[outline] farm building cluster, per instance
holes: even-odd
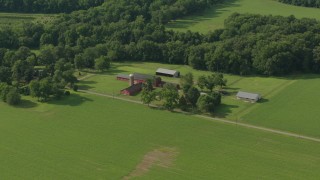
[[[162,81],[161,77],[158,76],[177,77],[176,78],[180,77],[180,72],[178,71],[160,68],[156,71],[156,75],[158,75],[159,76],[150,75],[145,74],[135,73],[129,75],[123,74],[118,74],[116,78],[121,81],[128,81],[129,83],[129,87],[126,88],[121,90],[120,93],[124,95],[128,95],[130,96],[134,95],[138,93],[142,90],[143,84],[144,83],[148,80],[152,80],[153,82],[153,86],[156,87],[161,87],[168,82]],[[179,85],[175,84],[178,89],[179,87]]]

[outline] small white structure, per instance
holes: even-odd
[[[236,96],[238,98],[236,99],[241,99],[246,101],[250,101],[250,102],[254,103],[260,100],[261,99],[261,95],[256,93],[251,93],[247,92],[239,91]]]
[[[173,77],[177,78],[180,77],[180,72],[178,71],[166,69],[160,68],[158,68],[156,72],[156,75],[163,76]]]

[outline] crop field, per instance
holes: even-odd
[[[300,133],[306,135],[320,137],[320,120],[319,122],[320,112],[315,108],[320,102],[320,95],[318,91],[320,84],[320,75],[303,75],[289,76],[284,78],[270,77],[246,77],[231,75],[224,75],[228,81],[226,91],[230,94],[223,96],[222,104],[215,112],[216,117],[268,127],[293,132]],[[120,90],[128,87],[128,82],[120,81],[116,80],[116,74],[121,73],[128,74],[136,72],[149,74],[153,75],[158,67],[162,67],[172,69],[179,70],[182,75],[188,72],[193,72],[196,81],[200,75],[209,75],[211,72],[193,70],[192,68],[182,65],[169,65],[154,63],[116,63],[109,72],[101,74],[97,74],[80,82],[80,89],[91,90],[105,94],[119,96],[140,101],[140,95],[132,96],[128,96],[120,95]],[[258,93],[262,95],[263,99],[259,102],[254,104],[236,99],[235,95],[239,90]],[[179,83],[179,79],[162,77],[164,81]]]
[[[224,20],[228,17],[234,12],[243,13],[249,13],[267,15],[277,15],[286,16],[293,15],[298,18],[315,18],[320,20],[320,9],[315,8],[311,8],[301,7],[284,4],[274,0],[230,0],[227,2],[216,6],[211,8],[200,14],[182,18],[172,22],[167,26],[170,29],[180,31],[185,31],[189,30],[204,33],[217,29],[220,29],[224,27]]]
[[[27,97],[19,107],[11,107],[1,102],[0,127],[0,155],[1,159],[0,170],[3,179],[113,179],[128,179],[136,177],[140,179],[202,179],[292,179],[312,179],[320,176],[319,167],[320,169],[320,144],[313,142],[249,129],[232,125],[226,125],[191,116],[148,108],[144,106],[101,97],[73,93],[73,95],[62,100],[41,104]]]
[[[40,22],[44,22],[51,21],[54,16],[55,15],[37,14],[30,14],[12,13],[0,13],[0,27],[6,27],[21,28],[23,23],[30,22],[36,22],[36,21]]]

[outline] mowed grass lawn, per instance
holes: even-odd
[[[32,14],[14,13],[6,13],[0,12],[0,27],[5,27],[22,28],[22,24],[24,23],[33,22],[47,22],[52,20],[55,16],[56,15],[48,14]]]
[[[177,154],[171,165],[166,167],[155,166],[137,179],[318,179],[320,175],[320,147],[319,143],[278,135],[263,132],[231,125],[213,122],[186,115],[151,109],[145,106],[96,96],[72,93],[74,94],[62,100],[41,104],[29,98],[24,98],[23,104],[19,107],[12,107],[0,102],[0,170],[2,179],[119,179],[130,174],[142,160],[145,154],[155,149],[168,148],[175,149]]]
[[[222,97],[222,105],[216,110],[215,115],[217,117],[235,121],[244,122],[271,128],[278,129],[302,134],[312,136],[320,137],[320,111],[317,110],[317,104],[320,104],[320,91],[316,90],[320,88],[320,75],[299,75],[284,77],[260,77],[256,76],[248,77],[229,75],[224,75],[228,81],[226,91],[230,94]],[[173,65],[154,63],[142,63],[129,62],[125,63],[115,63],[110,71],[103,73],[99,73],[91,77],[80,82],[80,88],[94,91],[111,95],[119,96],[140,101],[140,94],[131,97],[120,95],[120,90],[129,86],[127,82],[115,80],[118,73],[128,74],[136,72],[149,74],[151,75],[155,73],[156,69],[160,67],[179,70],[182,75],[188,72],[193,72],[196,81],[200,75],[208,75],[212,72],[194,70],[188,66],[180,65]],[[236,93],[239,91],[247,91],[261,94],[263,98],[259,103],[251,103],[236,99]],[[179,79],[175,78],[162,78],[167,81],[179,83]]]
[[[217,29],[220,29],[224,27],[224,20],[230,16],[231,14],[236,12],[241,13],[249,13],[267,15],[275,15],[288,16],[293,15],[298,18],[313,18],[320,19],[320,9],[314,8],[310,8],[294,6],[281,3],[275,0],[229,0],[222,4],[211,8],[202,13],[196,15],[185,17],[181,19],[172,22],[167,25],[168,28],[179,31],[185,31],[189,30],[204,33]]]
[[[189,72],[193,73],[195,80],[201,75],[208,75],[212,73],[205,71],[200,71],[192,69],[190,66],[182,65],[175,65],[155,63],[135,62],[127,62],[125,63],[113,63],[111,69],[106,72],[102,73],[91,73],[95,75],[80,81],[79,85],[80,89],[90,90],[111,95],[126,97],[130,99],[140,100],[140,94],[133,96],[124,96],[120,94],[120,90],[127,88],[129,86],[128,82],[124,81],[119,81],[115,79],[118,74],[126,74],[128,75],[132,73],[140,73],[144,74],[155,75],[156,70],[160,67],[165,68],[177,70],[181,72],[181,74],[185,74]],[[179,78],[175,78],[161,77],[163,81],[177,83],[181,82]],[[230,83],[239,79],[239,77],[231,75],[226,75]]]

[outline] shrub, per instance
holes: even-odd
[[[73,91],[78,91],[78,85],[73,85]]]
[[[66,91],[63,93],[67,96],[70,96],[71,95],[70,91]]]
[[[6,102],[10,105],[16,105],[20,103],[21,99],[21,97],[17,89],[15,88],[10,88],[9,92],[6,95]]]

